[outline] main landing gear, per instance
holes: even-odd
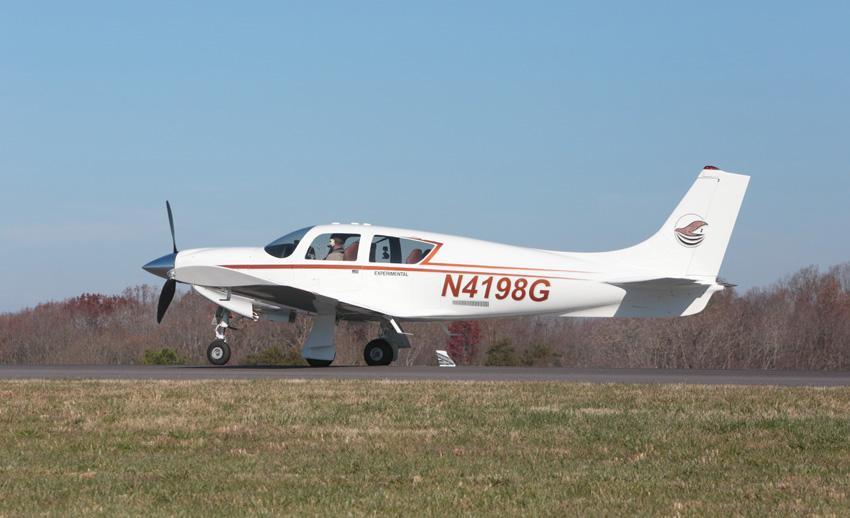
[[[386,340],[379,338],[369,342],[364,349],[364,359],[367,365],[371,366],[388,365],[393,361],[393,357],[394,355],[392,347]]]
[[[403,333],[401,329],[396,322],[391,319],[381,322],[380,337],[369,342],[364,349],[364,360],[368,366],[386,366],[391,364],[398,356],[398,349],[410,348],[410,344],[406,333]]]
[[[336,313],[331,307],[329,310],[319,313],[313,328],[302,348],[302,356],[312,367],[325,367],[330,365],[335,357],[334,335],[336,326]],[[381,322],[379,337],[367,343],[363,351],[363,358],[368,366],[387,366],[397,359],[399,349],[409,348],[410,344],[406,334],[402,332],[397,323],[390,319]]]

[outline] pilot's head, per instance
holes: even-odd
[[[345,242],[345,238],[338,235],[332,235],[330,239],[330,246],[333,247],[339,246],[343,246]]]

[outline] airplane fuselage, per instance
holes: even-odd
[[[275,257],[262,248],[219,248],[181,251],[176,259],[173,277],[179,282],[213,288],[231,289],[231,293],[262,300],[268,303],[292,306],[293,299],[281,300],[273,290],[264,290],[262,286],[284,286],[329,298],[402,320],[449,320],[490,318],[521,315],[563,314],[587,308],[617,304],[623,297],[626,290],[603,282],[604,272],[595,271],[591,262],[562,253],[529,249],[453,236],[365,225],[321,225],[310,229],[286,258]],[[328,234],[350,236],[349,249],[355,243],[371,244],[390,237],[404,240],[412,250],[430,250],[421,260],[408,262],[410,253],[396,262],[382,261],[363,244],[349,260],[310,259],[309,251],[316,238]],[[313,314],[320,311],[309,297],[303,297],[294,309]]]

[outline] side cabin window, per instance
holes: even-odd
[[[355,261],[358,257],[360,234],[330,233],[318,235],[313,241],[306,251],[305,259],[312,260],[339,261]]]
[[[279,258],[285,258],[290,256],[306,234],[312,227],[306,227],[288,234],[278,239],[267,245],[264,249],[271,256]]]
[[[370,247],[370,251],[369,262],[376,263],[415,264],[419,263],[433,250],[433,244],[416,240],[391,236],[377,235],[373,237]]]

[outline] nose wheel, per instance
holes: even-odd
[[[236,330],[236,328],[230,326],[230,312],[226,309],[222,307],[218,307],[215,317],[212,323],[216,326],[215,329],[216,340],[209,345],[207,351],[207,359],[210,364],[219,366],[224,365],[231,359],[231,347],[226,343],[225,334],[226,329],[232,329]]]
[[[210,363],[214,365],[224,365],[230,360],[231,354],[231,347],[223,340],[219,339],[210,344],[207,350],[207,358]]]

